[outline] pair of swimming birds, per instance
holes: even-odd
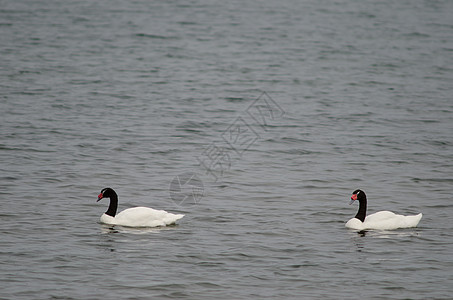
[[[146,207],[137,207],[124,210],[117,214],[118,200],[118,196],[114,190],[110,188],[104,188],[98,196],[98,201],[104,198],[110,198],[110,202],[108,210],[100,217],[101,223],[131,227],[157,227],[171,225],[177,223],[175,222],[185,216],[182,214],[175,214],[167,212],[163,210],[158,210]],[[359,204],[359,208],[356,216],[348,221],[345,225],[348,228],[356,230],[367,230],[371,229],[384,230],[391,230],[401,228],[408,228],[417,226],[423,215],[421,214],[409,216],[399,215],[389,211],[380,211],[367,216],[366,217],[367,203],[366,193],[361,190],[355,190],[352,195],[350,204],[358,200]]]

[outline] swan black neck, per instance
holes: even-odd
[[[357,198],[357,199],[359,202],[359,209],[355,217],[356,218],[360,220],[362,222],[364,222],[366,216],[367,204],[367,200],[366,196],[364,192],[360,192]]]
[[[112,189],[108,196],[110,199],[110,203],[108,209],[105,213],[106,214],[110,216],[115,217],[117,211],[118,201],[118,197],[116,193]]]

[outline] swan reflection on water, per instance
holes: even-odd
[[[409,229],[407,230],[401,230],[397,231],[393,230],[361,230],[356,232],[359,237],[364,237],[369,236],[367,237],[386,238],[394,238],[419,236],[419,231],[417,230]]]
[[[178,225],[172,225],[164,227],[128,227],[116,225],[111,225],[100,223],[101,227],[101,232],[104,234],[114,234],[118,233],[135,234],[139,234],[158,233],[164,230],[171,230],[176,227],[178,227]]]
[[[362,230],[358,231],[350,232],[351,236],[351,242],[355,245],[354,249],[358,252],[369,252],[366,251],[370,241],[376,238],[379,239],[390,239],[398,241],[402,239],[411,239],[414,237],[420,238],[420,234],[419,230],[408,229],[406,230],[401,230],[397,231],[393,230]],[[367,250],[372,250],[371,248]]]

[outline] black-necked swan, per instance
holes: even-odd
[[[367,202],[366,193],[359,189],[353,192],[350,204],[357,200],[359,201],[359,207],[358,212],[355,217],[349,220],[345,225],[348,228],[356,230],[365,230],[369,229],[386,230],[391,230],[401,228],[409,228],[417,226],[422,217],[422,213],[417,214],[419,215],[407,216],[399,215],[389,211],[380,211],[370,215],[366,216]]]
[[[163,210],[157,210],[146,207],[135,207],[124,210],[117,214],[116,214],[118,203],[118,197],[115,191],[111,188],[103,188],[98,196],[97,202],[104,198],[110,198],[110,203],[108,209],[100,218],[100,222],[105,224],[132,227],[155,227],[171,225],[184,216],[183,214],[175,214],[169,213]]]

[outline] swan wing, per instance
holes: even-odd
[[[370,215],[366,217],[363,223],[364,229],[370,229],[391,230],[401,228],[408,228],[417,226],[423,214],[419,214],[414,216],[409,216],[399,215],[389,211],[381,211]]]
[[[118,214],[115,218],[115,224],[124,226],[135,227],[153,227],[164,226],[174,224],[177,220],[181,219],[184,215],[180,214],[175,214],[169,213],[163,210],[158,210],[146,207],[137,207],[124,210]]]
[[[367,216],[366,215],[365,222],[379,222],[384,221],[395,218],[396,214],[390,211],[381,211],[374,213]]]

